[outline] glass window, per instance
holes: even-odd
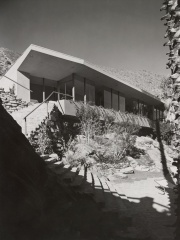
[[[86,101],[91,103],[92,104],[96,103],[95,102],[95,86],[92,84],[88,82],[86,82]]]
[[[66,94],[68,94],[64,97],[67,99],[72,99],[72,93],[73,85],[73,81],[70,81],[66,82]]]
[[[156,113],[156,117],[158,121],[160,117],[160,112],[158,108],[157,110]]]
[[[153,115],[153,120],[154,120],[158,119],[156,117],[156,108],[154,108]]]
[[[142,115],[143,115],[143,104],[139,102],[139,114]]]
[[[112,93],[112,107],[113,109],[118,111],[119,110],[118,107],[118,92],[114,91]]]
[[[60,83],[60,91],[61,95],[60,93],[60,99],[65,99],[65,95],[62,94],[65,94],[65,83]]]
[[[134,100],[133,103],[133,112],[134,114],[138,114],[138,101]]]
[[[160,116],[161,120],[165,117],[164,116],[162,109],[160,112]]]
[[[143,115],[147,117],[148,115],[148,106],[145,104],[144,103],[143,110]]]
[[[105,90],[104,91],[104,107],[107,108],[111,108],[111,91]]]
[[[84,101],[84,81],[83,80],[79,80],[75,79],[74,83],[75,81],[75,101]]]
[[[119,109],[121,112],[125,112],[126,108],[125,110],[125,98],[121,96],[119,96],[119,103],[120,109]]]

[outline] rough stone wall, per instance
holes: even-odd
[[[24,101],[21,100],[23,99],[18,99],[13,92],[9,91],[10,92],[5,92],[3,88],[0,88],[0,97],[2,101],[2,106],[10,113],[14,112],[15,111],[20,110],[20,109],[28,106],[28,104]]]

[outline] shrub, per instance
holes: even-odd
[[[90,138],[94,138],[95,135],[97,135],[101,134],[102,130],[102,123],[100,119],[100,115],[96,108],[92,108],[89,104],[81,104],[81,106],[77,108],[77,117],[79,118],[80,122],[79,126],[80,132],[80,133],[86,137],[87,143],[89,143],[90,139]]]
[[[53,151],[52,145],[52,141],[49,136],[48,131],[48,129],[46,125],[44,124],[43,123],[39,132],[37,142],[38,148],[37,150],[42,154],[51,154]]]
[[[174,127],[171,123],[161,122],[159,124],[159,131],[161,139],[168,145],[172,145],[171,144],[174,134]],[[157,136],[157,130],[155,127],[154,130]]]

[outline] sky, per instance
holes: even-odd
[[[152,72],[167,75],[171,72],[166,69],[167,56],[168,48],[163,46],[165,41],[164,36],[166,28],[160,20],[161,16],[166,13],[159,11],[162,4],[163,0],[0,0],[0,47],[4,47],[15,51],[21,53],[31,44],[39,45],[48,48],[77,57],[82,58],[95,64],[103,66],[136,71],[141,70],[148,70]]]

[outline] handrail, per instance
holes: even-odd
[[[32,92],[33,92],[33,91],[27,88],[15,81],[8,77],[4,75],[5,76],[1,76],[4,77],[17,84],[29,91]]]
[[[25,135],[27,135],[27,124],[26,120],[29,115],[30,115],[44,103],[47,102],[48,99],[55,93],[59,95],[64,95],[66,97],[67,96],[73,98],[72,96],[68,94],[64,94],[59,92],[53,91],[54,92],[50,92],[52,93],[41,103],[29,113],[23,118],[25,121]],[[58,99],[58,102],[61,108],[62,112],[63,112],[62,106],[60,104]]]
[[[29,113],[23,118],[25,119],[26,118],[33,112],[38,108],[44,103],[48,101],[47,100],[52,96],[52,94],[56,93],[60,95],[64,95],[72,97],[71,95],[61,93],[54,91],[52,92],[51,93],[42,103],[41,103]]]

